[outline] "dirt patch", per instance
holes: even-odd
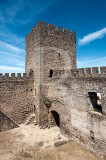
[[[31,124],[31,125],[26,126],[22,125],[18,128],[0,133],[0,160],[87,160],[100,160],[97,158],[88,151],[86,150],[82,147],[75,143],[71,141],[70,142],[66,143],[68,140],[69,141],[67,138],[60,134],[60,131],[58,127],[54,127],[50,129],[39,129],[39,127]],[[62,144],[62,146],[60,146],[61,142],[63,142],[65,142],[66,144],[63,145],[63,143]],[[54,144],[59,144],[58,147],[54,147]],[[58,135],[60,135],[60,137],[58,140]]]

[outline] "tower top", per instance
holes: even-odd
[[[68,36],[68,38],[72,40],[72,41],[76,43],[76,32],[75,31],[71,31],[68,29],[63,28],[59,26],[56,27],[56,26],[52,24],[48,24],[47,26],[47,23],[42,21],[39,21],[29,33],[27,36],[30,36],[33,31],[42,31],[43,33],[43,30],[48,31],[50,34],[50,32],[53,33],[54,31],[54,33],[62,36],[66,36],[64,37]]]

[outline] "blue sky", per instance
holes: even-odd
[[[106,0],[50,0],[0,0],[0,73],[21,73],[25,72],[25,37],[38,21],[44,21],[48,23],[53,24],[56,26],[60,26],[67,29],[71,30],[76,31],[77,35],[77,65],[79,68],[83,67],[102,66],[106,66]]]

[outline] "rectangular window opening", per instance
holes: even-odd
[[[52,77],[53,75],[53,70],[50,70],[49,77]]]
[[[92,92],[88,92],[89,97],[93,107],[93,110],[98,112],[102,113],[101,99],[101,94],[100,93]]]

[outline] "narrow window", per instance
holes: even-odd
[[[36,111],[36,109],[35,104],[34,106],[34,115]]]
[[[59,52],[59,56],[60,58],[60,54]]]
[[[52,77],[53,75],[53,70],[50,70],[50,74],[49,77]]]
[[[35,90],[35,97],[36,95],[36,88]]]

